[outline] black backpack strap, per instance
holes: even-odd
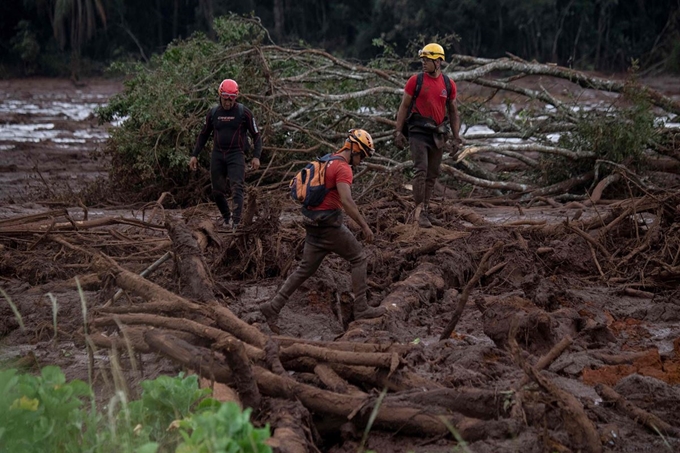
[[[420,92],[422,87],[424,74],[422,72],[417,75],[416,84],[416,85],[408,111],[408,115],[406,119],[407,122],[409,120],[407,119],[411,116],[413,107],[414,107],[416,99]]]
[[[212,108],[210,112],[211,123],[213,124],[213,128],[215,126],[215,122],[214,124],[215,118],[215,114],[219,107],[219,105],[217,105]]]
[[[447,94],[447,98],[446,102],[448,102],[448,100],[451,94],[452,90],[452,83],[450,79],[446,74],[442,73],[445,83]]]

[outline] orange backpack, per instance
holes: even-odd
[[[325,175],[328,162],[344,158],[341,156],[328,154],[309,163],[294,176],[289,185],[291,196],[293,199],[300,203],[306,208],[320,205],[329,191],[326,187],[325,182]]]

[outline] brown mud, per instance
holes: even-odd
[[[256,419],[284,432],[280,446],[297,439],[297,447],[278,451],[358,452],[366,422],[381,390],[389,389],[364,447],[377,451],[449,452],[461,447],[455,437],[462,436],[471,452],[618,451],[680,451],[680,290],[680,193],[677,186],[664,193],[619,200],[603,199],[595,205],[551,202],[528,206],[495,198],[438,197],[431,208],[444,225],[422,231],[407,221],[413,202],[402,181],[386,181],[378,195],[360,199],[359,206],[376,234],[375,243],[366,245],[370,300],[387,308],[387,314],[378,320],[351,321],[351,288],[347,263],[331,255],[281,312],[281,336],[273,336],[256,308],[271,297],[299,260],[303,235],[297,211],[282,192],[248,187],[248,199],[255,200],[253,222],[234,234],[216,224],[217,209],[209,203],[180,211],[163,208],[163,200],[145,205],[96,207],[64,202],[105,172],[106,164],[94,155],[107,130],[91,116],[75,120],[64,114],[0,112],[5,125],[52,124],[59,132],[35,143],[0,137],[0,285],[22,316],[23,329],[3,296],[0,300],[0,362],[32,371],[49,364],[60,365],[69,378],[87,379],[89,366],[100,401],[107,402],[115,388],[114,370],[122,370],[133,395],[138,381],[186,369],[207,347],[225,356],[224,381],[247,401],[257,401]],[[73,104],[100,104],[121,88],[121,83],[96,79],[76,88],[68,81],[36,79],[0,81],[5,106],[17,100],[55,112],[54,99]],[[674,96],[680,93],[676,80],[655,79],[649,84]],[[145,278],[135,277],[168,252],[173,254]],[[229,375],[237,369],[257,383],[257,390]],[[455,310],[463,310],[451,334],[442,339]],[[646,417],[613,400],[612,389]],[[329,354],[354,343],[354,354]],[[357,181],[358,194],[371,184],[364,176]],[[56,333],[53,327],[53,300],[58,304]],[[189,331],[190,320],[207,329]],[[290,434],[302,425],[307,437]],[[312,342],[325,350],[323,361]],[[309,388],[322,389],[309,400]],[[360,356],[360,347],[376,349]],[[246,346],[238,351],[236,337]]]

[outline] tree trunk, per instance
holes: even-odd
[[[274,34],[278,43],[281,43],[284,37],[285,29],[285,17],[284,0],[274,0],[274,19],[275,25],[274,30]]]

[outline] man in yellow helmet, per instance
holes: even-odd
[[[369,133],[362,129],[351,129],[348,134],[343,146],[329,158],[325,170],[325,184],[327,191],[320,204],[302,208],[304,223],[306,234],[302,260],[297,268],[287,279],[273,299],[259,307],[273,333],[280,333],[277,324],[279,314],[291,296],[307,279],[313,275],[329,253],[336,253],[350,263],[351,269],[352,290],[354,294],[353,314],[355,319],[373,318],[381,316],[385,311],[384,307],[370,307],[367,302],[367,263],[363,248],[352,232],[344,225],[342,213],[343,209],[361,228],[365,239],[369,244],[375,236],[352,198],[351,187],[353,180],[352,168],[374,152],[373,140]]]
[[[406,83],[401,103],[397,115],[395,137],[395,144],[402,148],[406,146],[408,140],[403,132],[407,132],[415,171],[413,186],[417,220],[420,227],[430,228],[434,219],[428,209],[435,182],[439,174],[444,146],[451,135],[455,149],[462,143],[459,133],[460,121],[456,101],[457,91],[456,84],[441,72],[441,65],[445,58],[444,49],[439,44],[431,43],[423,47],[419,52],[423,70],[421,74],[413,75]]]

